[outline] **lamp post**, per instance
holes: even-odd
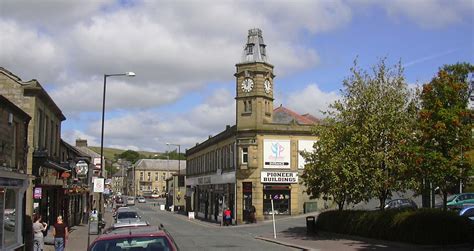
[[[165,143],[167,144],[165,145],[171,146],[169,145],[176,146],[178,147],[178,177],[180,174],[180,144]],[[169,159],[169,156],[168,157]]]
[[[101,162],[100,160],[101,166],[101,172],[100,176],[103,177],[104,169],[104,163],[103,148],[104,128],[105,107],[106,89],[106,82],[108,77],[121,76],[135,77],[135,72],[125,72],[127,73],[113,74],[104,74],[103,94],[102,111],[101,135],[101,145],[100,150]],[[102,200],[103,194],[99,197],[99,210],[100,208],[102,213],[103,212],[102,207],[103,209],[103,204]]]

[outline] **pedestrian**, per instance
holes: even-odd
[[[214,217],[215,221],[218,221],[219,207],[219,202],[218,198],[216,198],[214,206]]]
[[[254,205],[251,205],[250,210],[250,217],[251,223],[256,223],[256,209]]]
[[[63,222],[63,220],[62,216],[57,216],[57,221],[54,225],[53,232],[54,241],[55,251],[64,251],[68,237],[68,229],[67,225]]]
[[[231,221],[232,219],[231,214],[231,210],[229,208],[226,208],[225,212],[224,210],[224,225],[227,226],[231,225]]]
[[[36,214],[34,217],[33,229],[34,235],[34,251],[42,251],[44,248],[44,233],[47,229],[47,224],[43,222],[42,223],[42,218],[40,214]]]

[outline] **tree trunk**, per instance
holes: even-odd
[[[338,210],[341,211],[342,211],[345,203],[344,204],[344,199],[343,201],[337,202],[338,206]]]
[[[447,209],[447,198],[448,194],[447,196],[447,191],[444,190],[442,191],[443,195],[443,211],[445,211],[446,213]]]
[[[382,191],[379,196],[379,204],[380,202],[379,206],[381,211],[384,211],[386,200],[388,196],[388,191],[386,190],[384,191]]]

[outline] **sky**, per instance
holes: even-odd
[[[464,62],[474,63],[474,0],[367,0],[257,1],[203,0],[199,1],[113,0],[68,1],[63,0],[0,0],[0,65],[26,81],[36,79],[42,84],[67,118],[62,124],[62,138],[73,145],[77,138],[88,139],[89,145],[100,146],[102,96],[104,75],[134,71],[137,77],[108,77],[107,84],[104,146],[124,149],[158,151],[174,150],[165,143],[180,144],[182,151],[224,130],[227,125],[235,125],[235,64],[240,61],[249,29],[260,28],[267,46],[268,61],[274,66],[274,107],[282,105],[299,113],[310,113],[318,117],[339,97],[342,81],[350,75],[350,69],[356,57],[360,67],[368,70],[384,57],[390,65],[402,62],[407,83],[413,86],[429,82],[443,65]]]

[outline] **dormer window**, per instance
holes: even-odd
[[[253,54],[253,46],[255,45],[251,44],[248,44],[247,47],[247,55],[249,55]]]
[[[261,55],[265,56],[266,54],[266,52],[265,45],[261,44],[260,47],[260,49]]]

